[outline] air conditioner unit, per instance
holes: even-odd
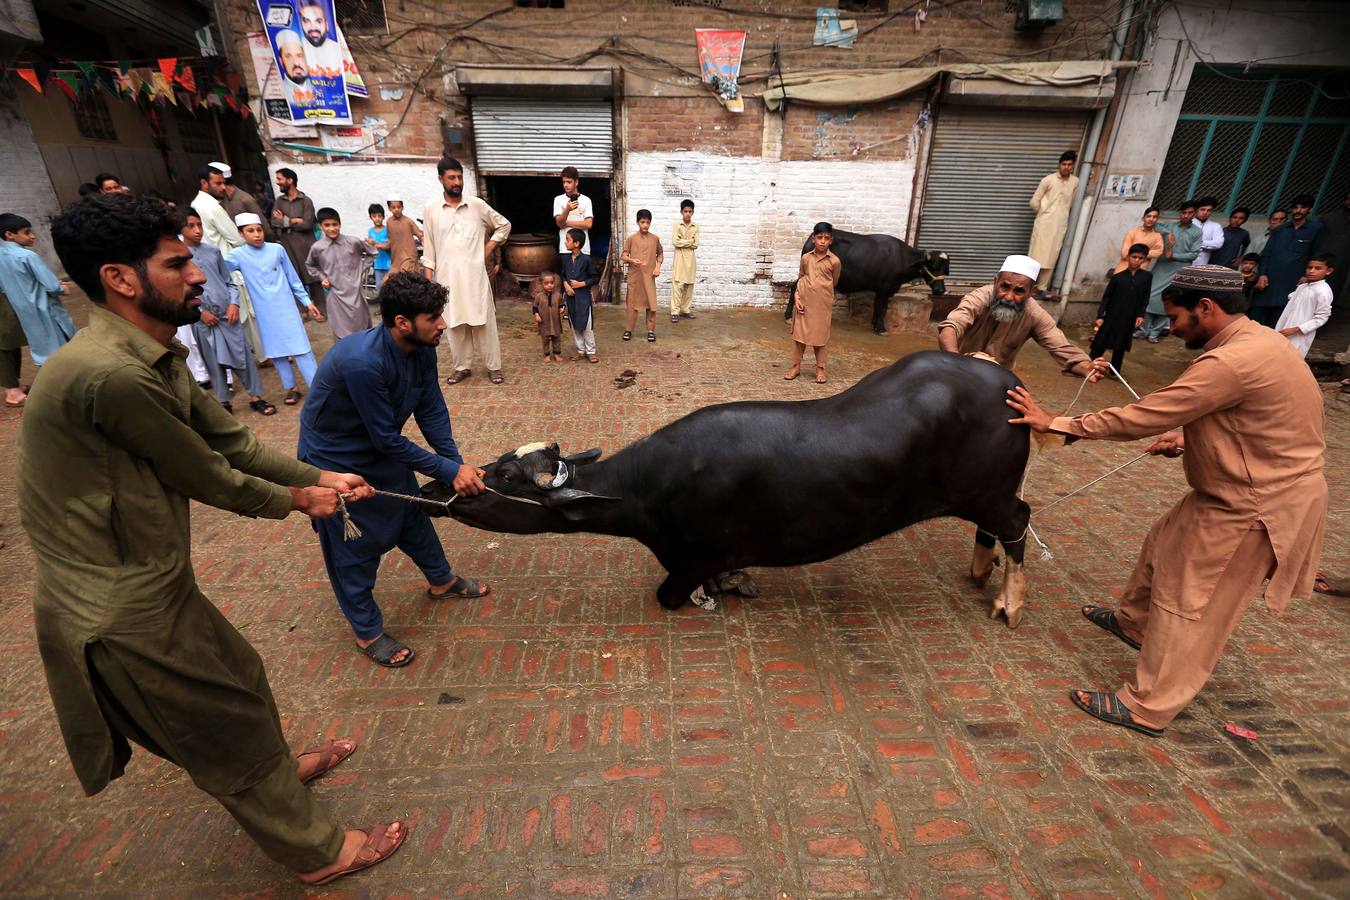
[[[1018,30],[1037,29],[1062,21],[1065,15],[1063,0],[1018,0],[1016,18],[1014,27]]]

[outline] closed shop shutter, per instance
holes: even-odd
[[[477,163],[481,173],[489,175],[556,175],[565,165],[575,166],[583,176],[608,177],[613,167],[612,107],[609,101],[566,101],[547,99],[515,99],[474,97],[471,108]]]
[[[1080,151],[1088,116],[1083,112],[1009,111],[947,106],[935,127],[918,228],[918,242],[923,249],[947,251],[951,259],[951,278],[956,281],[991,282],[1005,256],[1027,252],[1034,216],[1028,203],[1041,178],[1055,171],[1059,155],[1068,150]]]

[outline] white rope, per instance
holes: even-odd
[[[439,501],[415,495],[373,489],[375,495],[437,508],[448,514],[450,505],[458,498],[459,494],[452,494],[449,500]],[[362,536],[362,531],[352,518],[347,508],[346,500],[354,494],[338,494],[338,511],[343,520],[343,541],[350,541],[358,539]],[[504,494],[484,484],[486,491],[513,501],[539,506],[544,506],[538,501]]]
[[[1053,555],[1049,547],[1039,536],[1030,522],[1031,519],[1151,454],[1144,453],[1119,466],[1051,502],[1030,514],[1027,527],[1022,538],[1029,534],[1040,548],[1041,558],[1044,562],[1053,560]],[[1089,382],[1088,376],[1084,376],[1073,399],[1060,415],[1065,416],[1077,404]],[[1039,448],[1035,455],[1026,466],[1018,493],[1019,499],[1024,499],[1025,487],[1031,468],[1042,452]],[[1136,400],[1141,397],[1124,378],[1112,363],[1107,363],[1109,369]]]

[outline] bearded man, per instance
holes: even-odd
[[[191,564],[189,499],[245,516],[280,519],[297,510],[315,519],[334,515],[342,492],[357,500],[374,493],[360,476],[320,470],[263,446],[217,402],[192,384],[174,329],[198,321],[204,275],[179,237],[184,218],[159,200],[111,193],[70,205],[52,225],[52,237],[62,264],[94,304],[88,326],[44,365],[25,404],[17,466],[20,517],[36,556],[35,626],[47,683],[74,771],[87,795],[96,794],[123,773],[133,742],[185,769],[196,785],[217,799],[265,852],[310,885],[379,863],[398,848],[408,831],[401,821],[344,833],[304,786],[354,752],[354,740],[327,741],[294,757],[288,748],[260,656],[198,588]]]
[[[1050,353],[1066,372],[1085,377],[1091,382],[1097,382],[1108,369],[1104,358],[1093,362],[1086,353],[1071,342],[1057,326],[1053,318],[1032,296],[1041,267],[1036,260],[1024,255],[1011,255],[1006,258],[994,283],[979,288],[965,295],[955,309],[939,324],[938,343],[943,351],[985,355],[1010,370],[1021,347],[1029,339],[1033,339]]]

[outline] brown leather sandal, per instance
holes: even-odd
[[[386,824],[373,826],[366,833],[366,841],[358,851],[352,863],[342,869],[320,879],[310,880],[301,874],[300,881],[313,886],[326,884],[340,877],[357,872],[375,865],[387,859],[395,853],[405,841],[410,830],[406,824],[399,819]],[[386,834],[390,825],[400,825],[397,838],[390,839]]]
[[[351,740],[352,748],[344,750],[336,741],[329,740],[305,749],[296,755],[297,761],[301,756],[316,754],[320,755],[320,763],[318,768],[306,778],[301,779],[303,783],[307,784],[326,774],[356,751],[358,744]]]

